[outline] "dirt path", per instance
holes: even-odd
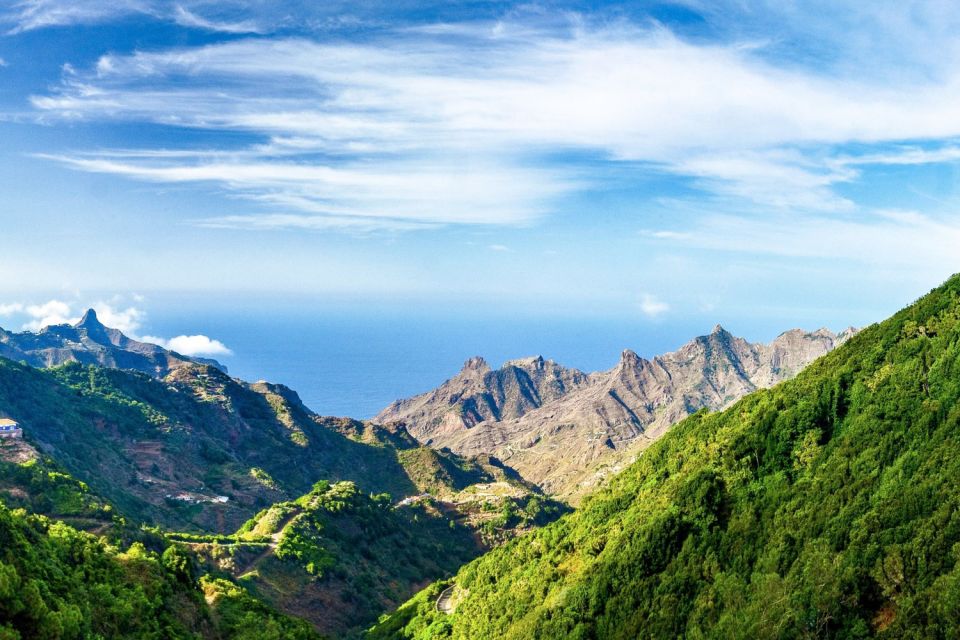
[[[78,529],[94,535],[104,535],[113,525],[112,521],[107,521],[77,516],[58,516],[56,519],[60,520]]]
[[[436,606],[437,611],[447,614],[451,614],[456,610],[452,600],[454,591],[457,585],[452,585],[444,590],[437,599]]]
[[[265,550],[250,562],[249,562],[244,570],[236,572],[238,577],[246,574],[253,570],[257,564],[266,558],[270,553],[274,552],[278,545],[283,531],[301,512],[295,512],[288,517],[278,526],[277,531],[270,536],[271,540]]]
[[[236,576],[239,577],[249,573],[254,570],[258,563],[265,559],[270,554],[274,551],[277,545],[276,541],[275,541],[268,544],[268,545],[261,554],[257,555],[254,559],[250,561],[244,569],[236,572]]]

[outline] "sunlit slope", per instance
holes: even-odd
[[[774,638],[827,637],[953,638],[960,632],[960,279],[956,277],[887,321],[867,329],[786,384],[752,394],[722,413],[687,418],[574,514],[492,552],[463,568],[455,578],[453,614],[438,612],[435,601],[443,584],[430,587],[371,632],[374,637],[434,638]]]

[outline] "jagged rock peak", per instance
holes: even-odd
[[[837,335],[838,340],[844,341],[850,338],[859,333],[860,329],[852,326],[850,326],[840,331]]]
[[[504,363],[504,367],[512,366],[519,367],[529,367],[538,369],[543,368],[546,362],[542,355],[535,356],[532,356],[510,360]]]
[[[489,365],[483,357],[479,356],[475,356],[470,358],[464,363],[463,368],[464,371],[480,371],[489,370]]]
[[[96,311],[90,307],[84,314],[79,323],[75,326],[79,328],[82,327],[101,327],[105,326],[99,321]]]
[[[626,349],[621,353],[620,366],[637,366],[641,363],[642,359],[637,353],[630,349]]]

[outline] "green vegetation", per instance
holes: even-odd
[[[385,491],[400,497],[422,493],[421,485],[452,495],[472,481],[508,479],[502,467],[420,447],[402,427],[387,427],[345,419],[321,418],[309,412],[292,391],[276,385],[241,383],[208,366],[182,366],[160,381],[138,373],[71,364],[43,371],[0,358],[0,405],[24,426],[24,439],[0,452],[0,487],[0,501],[67,521],[72,526],[106,537],[107,542],[123,550],[138,541],[157,554],[172,544],[200,556],[209,579],[227,579],[233,587],[291,614],[306,618],[320,630],[338,633],[367,625],[405,600],[426,582],[447,576],[483,551],[471,528],[479,525],[452,503],[431,501],[395,509]],[[482,537],[490,543],[506,537],[529,524],[519,496],[516,511]],[[521,494],[532,488],[511,477],[511,491]],[[306,445],[290,440],[302,431]],[[315,483],[318,478],[330,478],[335,484]]]
[[[487,502],[483,502],[482,509],[495,514],[488,519],[484,519],[479,527],[486,541],[500,543],[513,537],[518,530],[525,530],[546,525],[570,510],[567,506],[546,497],[535,495],[527,495],[519,498],[505,498],[497,505]]]
[[[112,507],[91,493],[86,483],[77,480],[66,473],[50,458],[28,460],[22,463],[0,462],[0,499],[10,508],[22,507],[31,512],[58,517],[83,517],[93,519],[110,521],[113,515]]]
[[[437,613],[434,603],[442,585],[431,586],[370,631],[373,638],[735,638],[954,638],[960,635],[960,402],[960,276],[885,322],[869,328],[786,384],[750,395],[720,414],[699,413],[680,423],[576,512],[493,551],[461,569],[454,581],[462,596],[454,614]]]
[[[398,452],[398,458],[419,491],[429,493],[436,496],[459,491],[474,483],[493,482],[494,476],[477,463],[447,451],[440,452],[427,447],[419,446]]]
[[[270,489],[278,490],[279,488],[275,480],[271,477],[269,473],[258,467],[254,467],[250,469],[250,475],[264,486]]]
[[[280,616],[260,601],[252,596],[244,589],[225,579],[205,576],[199,581],[205,596],[213,605],[212,616],[220,633],[225,637],[237,640],[319,640],[320,636],[305,622]]]
[[[0,406],[23,425],[25,439],[132,520],[155,523],[171,529],[230,532],[264,506],[308,492],[317,478],[350,479],[368,491],[388,491],[394,495],[412,495],[417,490],[399,461],[395,447],[358,442],[340,432],[348,421],[325,419],[308,412],[293,392],[275,385],[245,385],[208,366],[182,366],[160,381],[140,373],[73,364],[42,371],[0,357]],[[185,490],[207,498],[190,504],[172,498]],[[290,435],[303,432],[308,440],[294,443]],[[227,496],[228,502],[214,502],[216,496]]]
[[[194,577],[194,564],[189,554],[173,546],[159,554],[134,541],[125,551],[98,538],[42,516],[28,515],[21,509],[12,511],[0,505],[0,639],[112,638],[153,639],[182,638],[317,638],[307,624],[278,614],[228,582],[205,580],[203,592]]]
[[[247,540],[275,540],[272,552],[259,553],[250,558],[213,557],[227,547],[210,545],[196,550],[213,566],[225,559],[246,588],[280,609],[304,617],[324,632],[339,635],[368,625],[410,596],[426,581],[450,575],[481,551],[468,529],[451,524],[449,518],[427,506],[393,508],[389,495],[364,493],[353,482],[320,482],[307,494],[293,501],[275,504],[248,521],[228,540],[211,540],[219,545],[232,545],[242,553]]]

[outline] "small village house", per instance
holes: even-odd
[[[18,438],[22,437],[22,430],[16,421],[8,418],[0,418],[0,438]]]

